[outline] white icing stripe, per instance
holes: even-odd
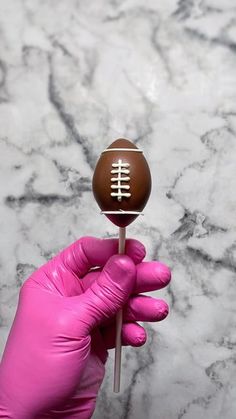
[[[120,173],[125,174],[129,174],[130,171],[128,169],[124,169],[120,168],[121,169],[117,169],[111,170],[112,175],[113,174],[122,174]]]
[[[119,177],[112,177],[111,180],[113,182],[115,182],[119,180],[122,181],[120,180],[125,181],[129,181],[130,179],[130,177],[125,177],[127,176],[121,177],[117,176]]]
[[[111,148],[109,149],[110,148],[106,149],[101,153],[115,151],[123,151],[138,152],[142,153],[144,152],[140,149],[133,148],[135,149],[129,148]]]
[[[101,211],[101,214],[118,214],[122,215],[122,214],[126,215],[124,214],[139,215],[143,215],[143,212],[139,211],[126,211],[119,209],[121,210],[113,211]]]
[[[120,201],[121,203],[122,197],[126,197],[128,198],[132,195],[129,193],[121,193],[119,190],[116,194],[116,192],[112,192],[111,195],[113,197],[117,197],[118,201]]]
[[[121,167],[122,164],[122,168],[128,167],[127,168],[131,165],[128,163],[123,162],[120,160],[119,159],[118,163],[113,163],[112,166],[113,167],[120,169]]]
[[[121,187],[120,185],[111,185],[111,189],[120,189]],[[122,185],[122,188],[123,189],[129,190],[130,188],[130,186],[128,185]]]

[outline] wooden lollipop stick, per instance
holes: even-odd
[[[121,339],[122,321],[123,316],[122,309],[120,309],[116,316],[116,340],[115,355],[114,374],[113,392],[118,393],[120,392],[120,387],[121,365],[121,360],[122,344]],[[125,252],[125,244],[126,228],[124,227],[119,227],[119,254],[124,254]]]

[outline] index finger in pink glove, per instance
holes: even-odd
[[[99,267],[103,267],[109,258],[113,255],[118,253],[118,239],[103,239],[87,236],[81,238],[59,253],[57,257],[63,261],[66,267],[73,271],[73,272],[82,278],[91,268],[99,266]],[[142,261],[146,254],[144,246],[139,241],[132,239],[127,239],[125,251],[126,255],[133,259],[134,263],[137,264]]]

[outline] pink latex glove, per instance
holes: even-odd
[[[146,340],[145,330],[136,321],[160,321],[168,314],[168,306],[164,301],[145,296],[138,295],[138,293],[163,288],[170,280],[170,270],[164,265],[157,262],[142,262],[145,255],[145,250],[142,244],[135,240],[126,240],[126,255],[116,255],[118,248],[118,241],[114,239],[100,239],[89,237],[83,237],[61,252],[31,275],[25,282],[20,291],[18,307],[8,339],[0,367],[0,417],[17,419],[48,418],[75,418],[86,419],[91,417],[94,410],[98,391],[104,376],[107,349],[114,347],[115,339],[115,314],[126,303],[124,310],[124,323],[122,331],[123,344],[137,346],[144,344]]]

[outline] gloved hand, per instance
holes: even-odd
[[[170,279],[170,270],[159,262],[142,262],[145,255],[145,250],[142,244],[135,240],[126,240],[126,255],[116,255],[119,242],[115,239],[100,239],[89,237],[83,237],[65,249],[31,275],[21,287],[17,312],[8,339],[0,368],[0,417],[17,419],[48,418],[75,418],[86,419],[91,417],[94,410],[98,391],[103,379],[108,349],[115,346],[115,314],[124,305],[124,324],[122,330],[123,345],[141,346],[146,340],[145,329],[135,322],[140,321],[156,321],[164,319],[168,312],[168,305],[162,300],[140,295],[138,293],[159,289],[167,285]]]

